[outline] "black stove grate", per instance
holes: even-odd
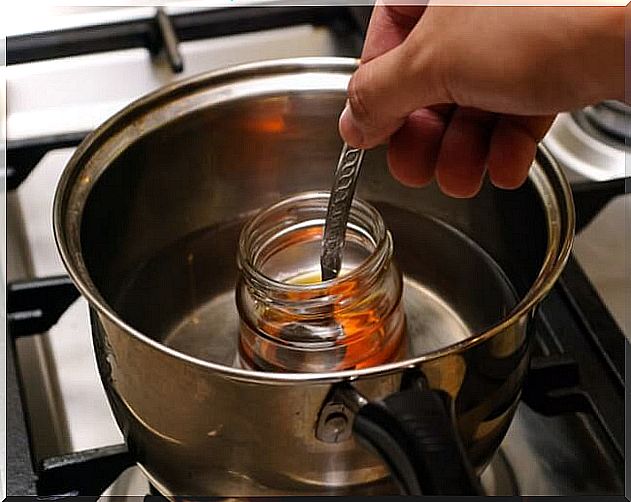
[[[328,27],[348,37],[354,37],[360,50],[363,38],[362,34],[369,18],[370,8],[345,6],[305,6],[268,6],[264,7],[238,6],[217,9],[199,10],[166,16],[163,10],[157,9],[155,16],[141,19],[7,37],[6,44],[6,64],[10,65],[94,53],[144,47],[154,54],[167,46],[169,37],[171,42],[196,40],[306,24]]]

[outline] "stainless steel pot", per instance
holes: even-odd
[[[408,445],[423,449],[423,433],[405,425],[426,410],[423,391],[443,400],[437,427],[450,455],[464,447],[463,470],[453,476],[470,475],[469,464],[479,473],[498,447],[510,423],[528,366],[529,328],[536,306],[555,283],[570,253],[575,217],[570,192],[561,171],[543,149],[539,151],[527,184],[517,191],[500,191],[487,184],[474,200],[455,200],[442,195],[434,185],[420,190],[402,187],[389,177],[383,148],[368,152],[357,194],[379,208],[394,237],[396,258],[405,276],[404,300],[413,356],[404,362],[355,371],[321,374],[263,374],[232,367],[238,322],[234,300],[236,244],[241,223],[256,209],[295,192],[327,189],[341,144],[335,125],[356,60],[319,58],[253,64],[203,75],[162,88],[127,107],[87,137],[71,159],[57,189],[54,212],[55,232],[62,258],[74,282],[89,302],[98,364],[113,412],[137,461],[158,489],[166,495],[226,495],[396,492],[393,479],[407,492],[441,492]],[[352,429],[375,449],[367,449],[351,434]],[[456,435],[449,432],[452,417]]]

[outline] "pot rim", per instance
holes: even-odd
[[[275,60],[244,64],[204,73],[166,85],[134,101],[106,121],[87,136],[75,151],[64,170],[56,190],[53,209],[53,225],[55,241],[63,263],[75,285],[93,308],[120,329],[156,350],[190,365],[217,373],[227,378],[246,382],[283,385],[306,383],[331,383],[366,377],[386,375],[455,353],[459,353],[492,337],[514,325],[530,313],[552,288],[568,260],[574,238],[575,216],[570,186],[564,174],[545,147],[539,144],[536,162],[544,161],[557,180],[560,194],[555,194],[540,164],[529,171],[529,179],[535,186],[545,208],[549,236],[555,233],[556,239],[549,239],[546,254],[537,277],[528,291],[508,315],[486,330],[449,346],[409,359],[363,369],[321,373],[277,373],[254,371],[226,366],[187,355],[160,343],[125,323],[101,296],[91,279],[82,257],[80,240],[69,235],[66,220],[69,194],[76,189],[78,178],[85,166],[85,160],[98,150],[108,136],[116,132],[122,122],[149,109],[158,102],[175,98],[183,93],[189,93],[201,87],[208,88],[250,76],[279,75],[300,72],[320,72],[327,71],[347,74],[348,79],[360,61],[352,58],[326,57],[308,57]],[[81,200],[84,205],[97,177],[81,181],[85,195]],[[78,209],[73,209],[73,225],[80,226],[82,214]],[[559,228],[559,215],[566,215],[565,228]]]

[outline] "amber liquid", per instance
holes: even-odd
[[[324,336],[309,338],[310,332],[301,328],[296,328],[298,318],[277,310],[264,312],[260,317],[256,332],[242,322],[239,352],[242,365],[248,368],[266,371],[288,371],[293,372],[316,371],[336,371],[365,368],[398,360],[405,355],[404,331],[405,324],[401,306],[385,318],[374,308],[369,307],[343,310],[332,304],[331,313],[314,322],[316,327],[314,332]],[[307,285],[321,282],[320,273],[312,273],[299,276],[288,281],[293,284]],[[301,348],[286,348],[281,342],[289,336],[298,337],[304,332],[305,340]],[[357,283],[348,282],[343,286],[346,293],[351,294],[353,289],[359,287]],[[281,344],[274,343],[275,339]]]

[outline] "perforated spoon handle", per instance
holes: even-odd
[[[350,147],[345,143],[342,150],[334,176],[334,181],[328,205],[325,223],[320,262],[323,281],[335,278],[340,272],[347,225],[351,206],[365,150]]]

